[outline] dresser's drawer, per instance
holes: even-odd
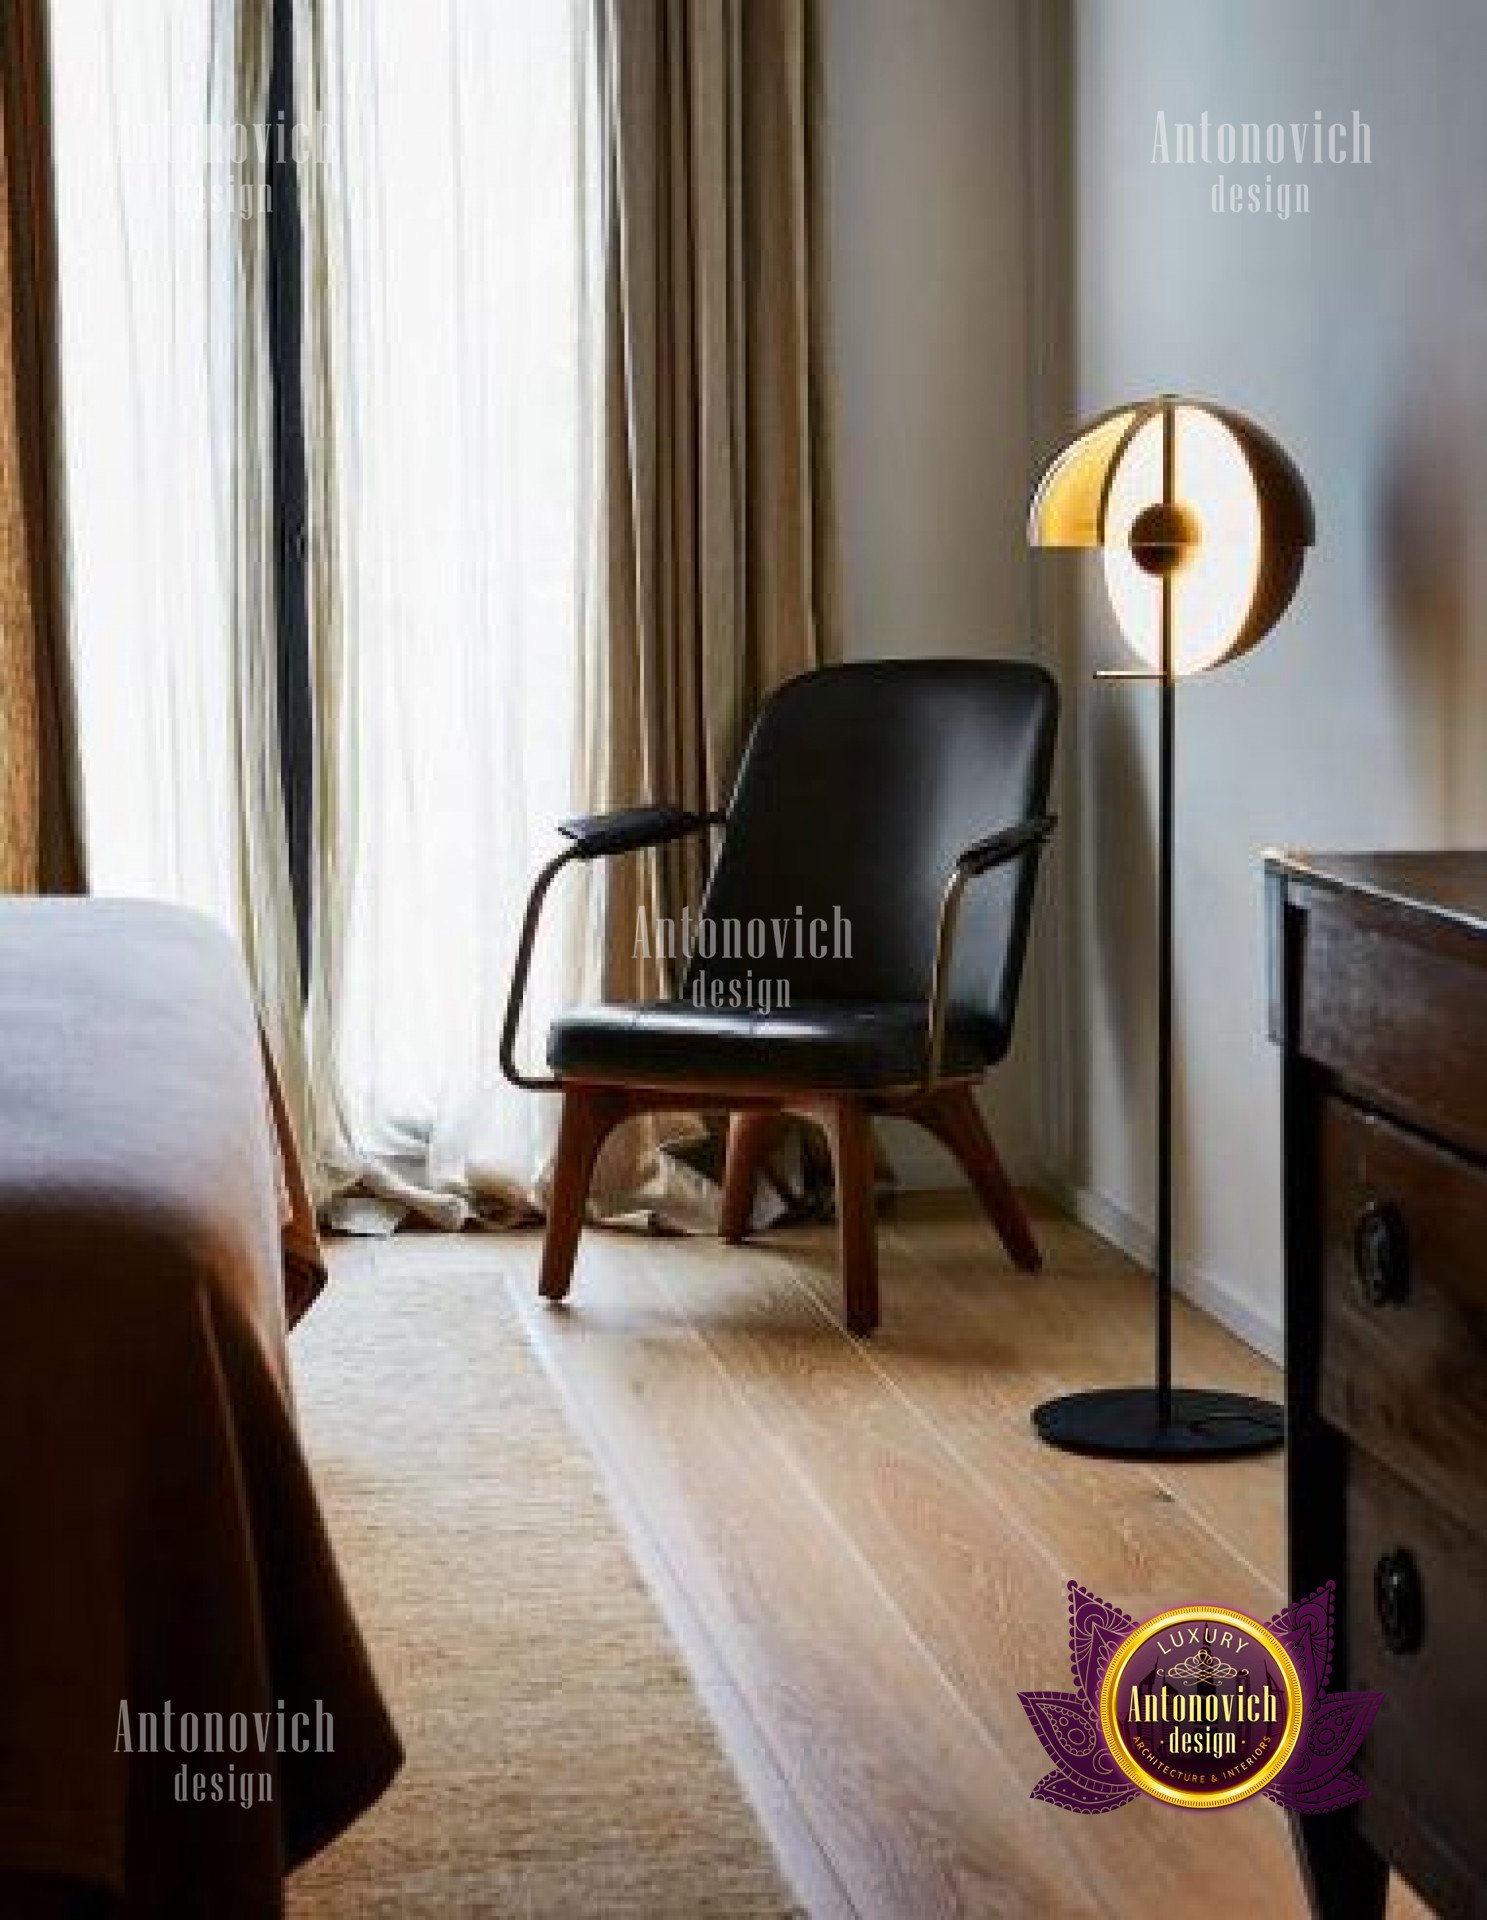
[[[1348,1565],[1343,1598],[1348,1689],[1379,1689],[1386,1698],[1355,1765],[1377,1797],[1360,1808],[1360,1823],[1372,1839],[1406,1863],[1443,1912],[1479,1911],[1466,1892],[1487,1869],[1487,1842],[1480,1730],[1487,1721],[1487,1661],[1483,1657],[1483,1596],[1487,1591],[1487,1552],[1471,1532],[1439,1514],[1412,1489],[1355,1450],[1348,1487]]]
[[[1337,1098],[1322,1104],[1320,1156],[1324,1278],[1321,1405],[1325,1418],[1487,1538],[1487,1172]]]
[[[1308,903],[1301,949],[1295,1043],[1301,1053],[1325,1066],[1380,1107],[1487,1157],[1487,971],[1481,961],[1481,945],[1428,945],[1363,903],[1317,898]]]

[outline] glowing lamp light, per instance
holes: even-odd
[[[1311,502],[1299,473],[1277,442],[1246,417],[1210,403],[1169,395],[1116,409],[1087,426],[1049,465],[1035,492],[1029,516],[1029,541],[1036,547],[1101,547],[1107,588],[1123,636],[1150,670],[1180,678],[1218,666],[1253,647],[1281,618],[1299,583],[1305,550],[1315,540]]]
[[[1160,685],[1157,898],[1158,1107],[1155,1229],[1156,1341],[1154,1385],[1081,1392],[1047,1401],[1033,1411],[1034,1428],[1048,1444],[1087,1454],[1143,1459],[1225,1457],[1264,1451],[1283,1443],[1281,1409],[1245,1394],[1172,1385],[1173,1216],[1173,1107],[1172,1030],[1176,682],[1232,660],[1255,645],[1280,620],[1299,584],[1305,553],[1315,536],[1311,503],[1300,474],[1280,446],[1252,421],[1226,408],[1172,394],[1113,409],[1084,428],[1050,463],[1035,490],[1028,520],[1033,547],[1101,548],[1107,590],[1119,627],[1144,667],[1098,677],[1153,680]]]

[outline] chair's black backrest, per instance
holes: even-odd
[[[823,669],[789,682],[767,701],[753,729],[738,773],[720,854],[703,903],[716,953],[697,962],[692,976],[746,986],[748,978],[787,981],[790,1001],[924,1000],[930,992],[939,902],[956,857],[969,843],[1046,811],[1058,714],[1057,685],[1043,668],[1022,662],[936,659],[854,663]],[[1032,904],[1036,859],[1027,859],[970,884],[960,924],[951,1004],[984,1020],[987,1042],[998,1052],[1010,1036]],[[769,930],[768,952],[718,957],[731,923],[763,922]],[[827,921],[826,953],[810,955],[811,919]],[[850,928],[850,957],[835,937],[839,916]],[[806,953],[797,953],[796,914],[802,915]]]

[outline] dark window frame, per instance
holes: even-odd
[[[279,767],[302,986],[307,982],[312,934],[312,874],[314,831],[314,740],[308,599],[308,498],[301,354],[303,331],[303,249],[298,173],[295,157],[294,0],[273,0],[271,64],[268,109],[271,132],[267,161],[267,318],[272,407],[272,492]]]

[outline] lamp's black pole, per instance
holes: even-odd
[[[1158,799],[1158,952],[1157,961],[1158,1037],[1157,1177],[1155,1251],[1158,1298],[1155,1367],[1158,1427],[1169,1430],[1172,1420],[1172,1360],[1171,1337],[1173,1278],[1173,920],[1175,784],[1175,677],[1173,653],[1173,571],[1160,574],[1159,792]],[[1175,503],[1175,455],[1173,410],[1169,403],[1162,413],[1162,483],[1164,508]]]
[[[1158,576],[1160,588],[1159,737],[1157,916],[1158,1088],[1155,1228],[1156,1310],[1155,1383],[1152,1387],[1099,1389],[1067,1395],[1038,1405],[1032,1416],[1036,1431],[1048,1444],[1079,1453],[1137,1459],[1229,1458],[1266,1451],[1283,1443],[1282,1409],[1248,1395],[1207,1389],[1174,1388],[1172,1379],[1173,1239],[1173,1004],[1176,661],[1174,655],[1174,579],[1188,534],[1176,492],[1174,409],[1169,401],[1162,406],[1162,502],[1147,511],[1156,521],[1133,545],[1140,563]]]

